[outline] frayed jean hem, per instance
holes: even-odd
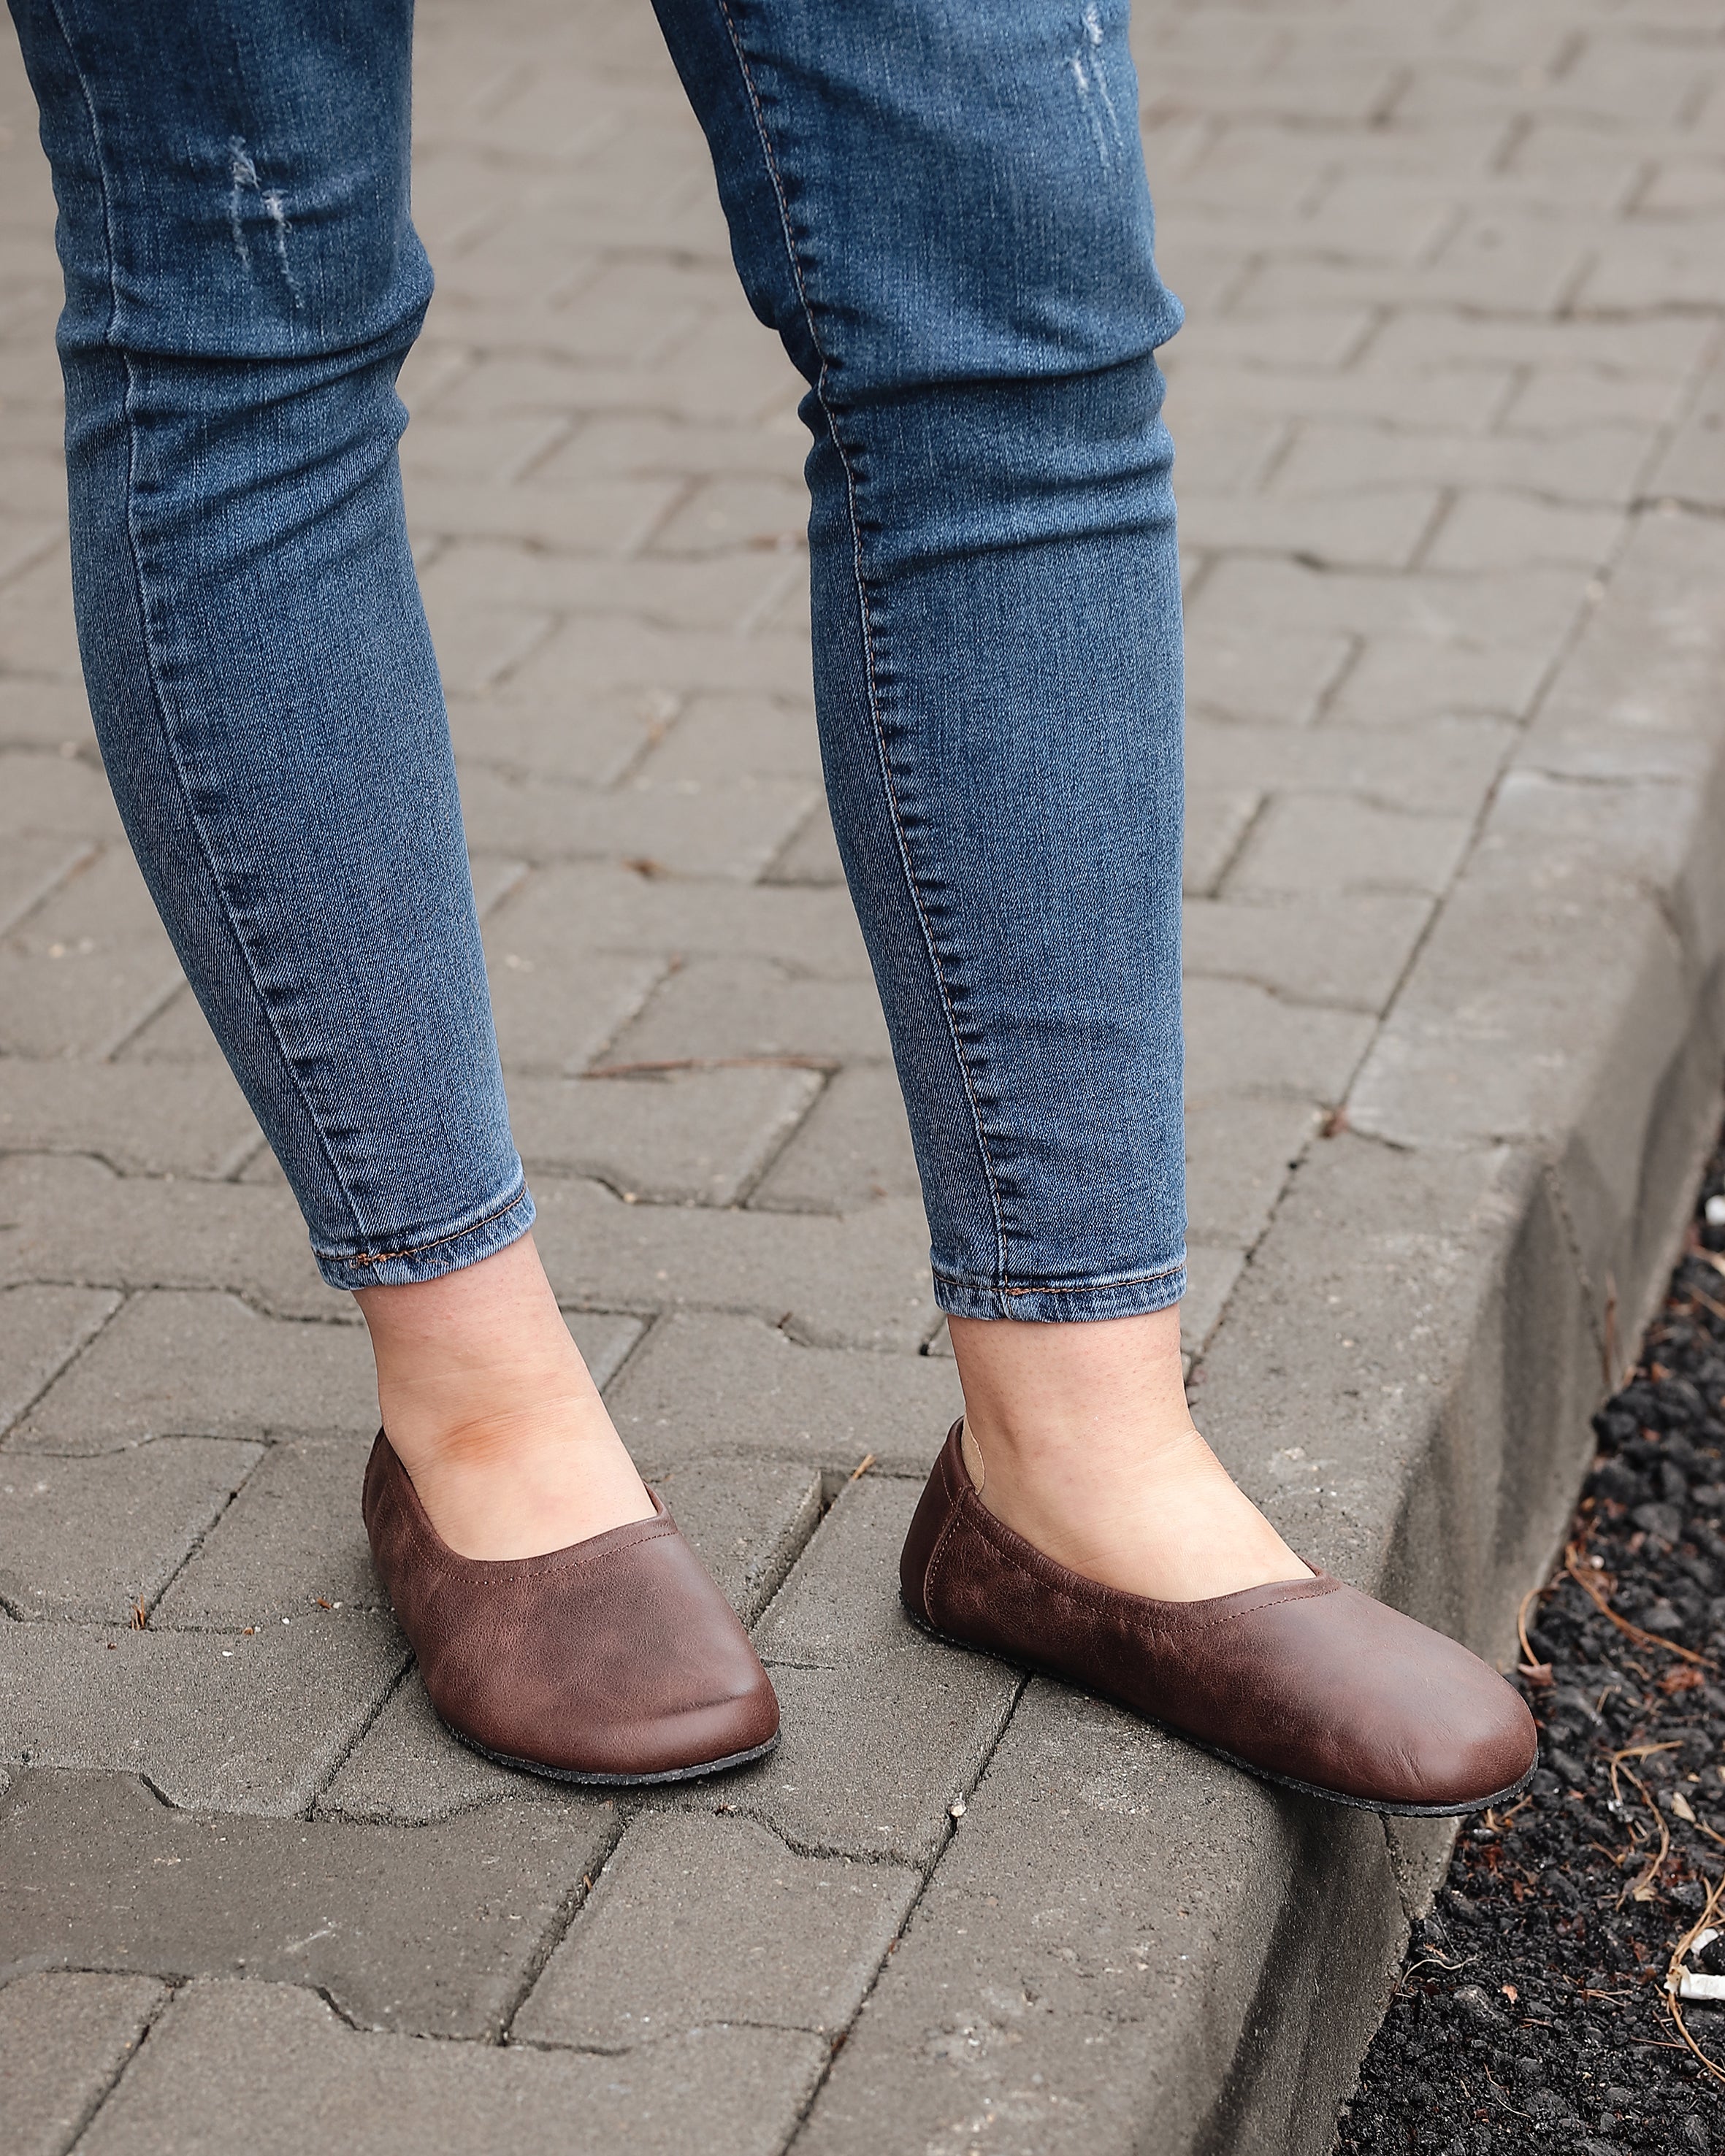
[[[518,1240],[532,1226],[537,1209],[524,1182],[510,1201],[474,1222],[421,1235],[395,1248],[381,1238],[377,1248],[346,1255],[315,1251],[321,1276],[330,1286],[344,1291],[429,1281],[480,1262]]]
[[[960,1279],[934,1272],[935,1302],[949,1315],[986,1320],[1002,1319],[1047,1322],[1094,1321],[1151,1313],[1177,1303],[1187,1292],[1184,1252],[1174,1265],[1140,1274],[1069,1283],[996,1282]]]

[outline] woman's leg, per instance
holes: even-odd
[[[408,218],[409,7],[404,0],[297,0],[294,6],[203,0],[12,0],[54,172],[68,301],[62,321],[75,589],[83,660],[100,746],[130,837],[193,988],[303,1208],[325,1279],[358,1292],[376,1344],[384,1418],[435,1522],[460,1550],[487,1557],[541,1552],[648,1513],[649,1503],[567,1334],[527,1235],[533,1209],[508,1130],[440,689],[405,536],[395,444],[404,418],[394,384],[430,295],[430,272]]]
[[[1182,639],[1169,444],[1154,352],[1181,321],[1156,271],[1124,1],[956,0],[655,0],[673,54],[710,139],[744,286],[807,378],[816,700],[834,823],[888,1017],[929,1213],[937,1297],[951,1317],[973,1452],[986,1466],[987,1502],[1040,1546],[1120,1586],[1191,1598],[1305,1569],[1222,1471],[1189,1422],[1180,1379],[1177,1305],[1185,1288],[1180,953]]]

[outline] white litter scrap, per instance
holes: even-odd
[[[1712,2001],[1725,1999],[1725,1976],[1706,1974],[1692,1974],[1686,1970],[1666,1978],[1666,1989],[1683,2000]],[[1691,1956],[1698,1954],[1722,1935],[1718,1928],[1709,1927],[1698,1934],[1686,1950]]]
[[[1710,1227],[1725,1226],[1725,1194],[1717,1194],[1709,1197],[1706,1201],[1704,1208],[1705,1224]]]

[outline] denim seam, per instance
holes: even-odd
[[[87,81],[64,18],[61,0],[48,0],[84,102],[101,195],[111,306],[103,341],[119,353],[125,371],[126,389],[121,409],[127,439],[126,527],[152,696],[167,761],[230,934],[278,1050],[358,1229],[363,1230],[364,1220],[281,1033],[224,887],[174,742],[151,621],[145,576],[135,523],[138,436],[133,407],[136,376],[132,356],[118,340],[119,302],[111,192],[100,129]]]
[[[1092,1294],[1104,1289],[1135,1286],[1174,1276],[1184,1270],[1187,1260],[1185,1255],[1172,1264],[1146,1272],[1121,1276],[1112,1276],[1086,1281],[1062,1284],[1036,1282],[1012,1286],[1005,1281],[983,1282],[931,1265],[932,1276],[953,1286],[971,1289],[986,1287],[989,1291],[1011,1296],[1029,1296],[1041,1294]]]
[[[904,873],[930,962],[934,979],[946,1014],[956,1061],[969,1102],[996,1230],[998,1275],[1003,1283],[1008,1276],[1007,1245],[998,1185],[989,1149],[976,1087],[932,928],[912,861],[886,745],[875,664],[873,629],[852,464],[826,391],[828,362],[814,317],[791,227],[786,196],[761,100],[729,0],[716,0],[749,103],[776,205],[794,286],[818,367],[813,392],[826,421],[845,479],[870,717],[874,729],[878,761]]]
[[[492,1211],[450,1234],[419,1244],[389,1251],[362,1251],[350,1255],[319,1250],[316,1254],[327,1263],[368,1266],[417,1255],[465,1239],[508,1214],[528,1193],[524,1173],[508,1199]]]

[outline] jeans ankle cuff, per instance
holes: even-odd
[[[1180,1301],[1187,1289],[1183,1252],[1173,1264],[1129,1275],[1108,1275],[1085,1281],[1055,1282],[976,1281],[934,1272],[935,1302],[949,1315],[988,1320],[1002,1318],[1043,1322],[1085,1322],[1152,1313]]]
[[[476,1264],[518,1240],[533,1223],[536,1208],[524,1182],[502,1207],[487,1210],[480,1219],[445,1229],[422,1232],[409,1240],[379,1237],[374,1247],[348,1255],[313,1251],[323,1280],[334,1289],[351,1290],[428,1281]]]

